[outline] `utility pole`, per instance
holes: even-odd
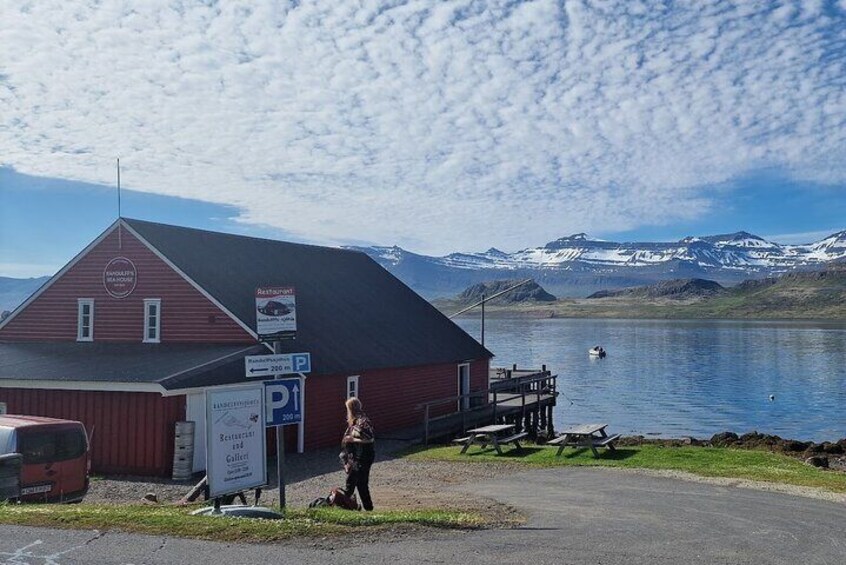
[[[485,340],[485,303],[532,281],[534,279],[526,279],[504,290],[494,294],[488,297],[483,293],[480,301],[457,312],[447,317],[450,319],[454,318],[478,306],[481,306],[481,345],[484,346]]]
[[[485,342],[485,304],[486,300],[484,292],[482,295],[481,308],[481,345],[484,346]]]

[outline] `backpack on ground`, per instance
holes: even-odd
[[[327,497],[320,497],[313,500],[308,506],[309,508],[313,508],[326,507],[330,505]]]
[[[361,510],[355,494],[348,495],[344,489],[336,487],[332,488],[328,496],[314,499],[307,507],[311,508],[328,507],[333,506],[349,510]]]
[[[349,510],[359,510],[360,508],[355,494],[350,495],[343,489],[336,487],[331,490],[327,500],[329,506],[334,506]]]

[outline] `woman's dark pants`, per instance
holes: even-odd
[[[375,457],[375,452],[372,444],[361,444],[361,453],[358,459],[358,469],[354,471],[350,471],[347,476],[346,485],[345,489],[348,495],[352,495],[354,490],[357,490],[362,506],[366,510],[373,510],[373,505],[369,489],[369,476],[371,467]]]

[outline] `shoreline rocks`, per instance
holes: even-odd
[[[643,436],[628,436],[620,438],[616,444],[621,446],[658,445],[667,447],[696,446],[729,447],[739,449],[755,449],[771,451],[795,458],[815,467],[846,472],[846,438],[833,442],[826,441],[819,443],[782,438],[776,435],[764,434],[753,431],[740,435],[730,431],[714,434],[710,439],[701,439],[690,437],[666,439],[647,438]]]

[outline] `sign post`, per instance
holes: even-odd
[[[249,356],[245,357],[245,373],[247,377],[266,377],[275,375],[276,380],[264,381],[266,404],[265,422],[267,427],[275,427],[277,436],[277,462],[280,499],[280,507],[285,508],[284,449],[284,425],[297,424],[302,422],[304,384],[301,377],[284,378],[284,375],[307,373],[311,371],[311,360],[310,353],[294,353],[280,354],[282,341],[276,340],[274,344],[274,354]]]
[[[284,471],[284,460],[285,456],[284,437],[284,425],[276,425],[277,453],[277,471],[279,498],[279,505],[281,510],[286,509],[286,489]],[[280,354],[282,344],[280,340],[274,341],[274,353]],[[281,378],[282,374],[278,374],[276,379]]]
[[[311,371],[310,353],[282,354],[282,340],[296,338],[296,299],[295,288],[288,286],[263,286],[255,289],[256,321],[256,333],[261,341],[273,343],[274,355],[252,356],[245,358],[246,377],[263,377],[275,375],[276,380],[265,383],[270,391],[266,407],[266,425],[276,427],[277,471],[280,509],[284,510],[286,506],[284,463],[285,450],[284,441],[284,425],[301,422],[302,416],[302,381],[295,382],[290,390],[282,375],[296,373],[303,374]],[[296,414],[290,410],[289,405],[294,407]],[[281,413],[280,420],[276,420],[276,415]]]

